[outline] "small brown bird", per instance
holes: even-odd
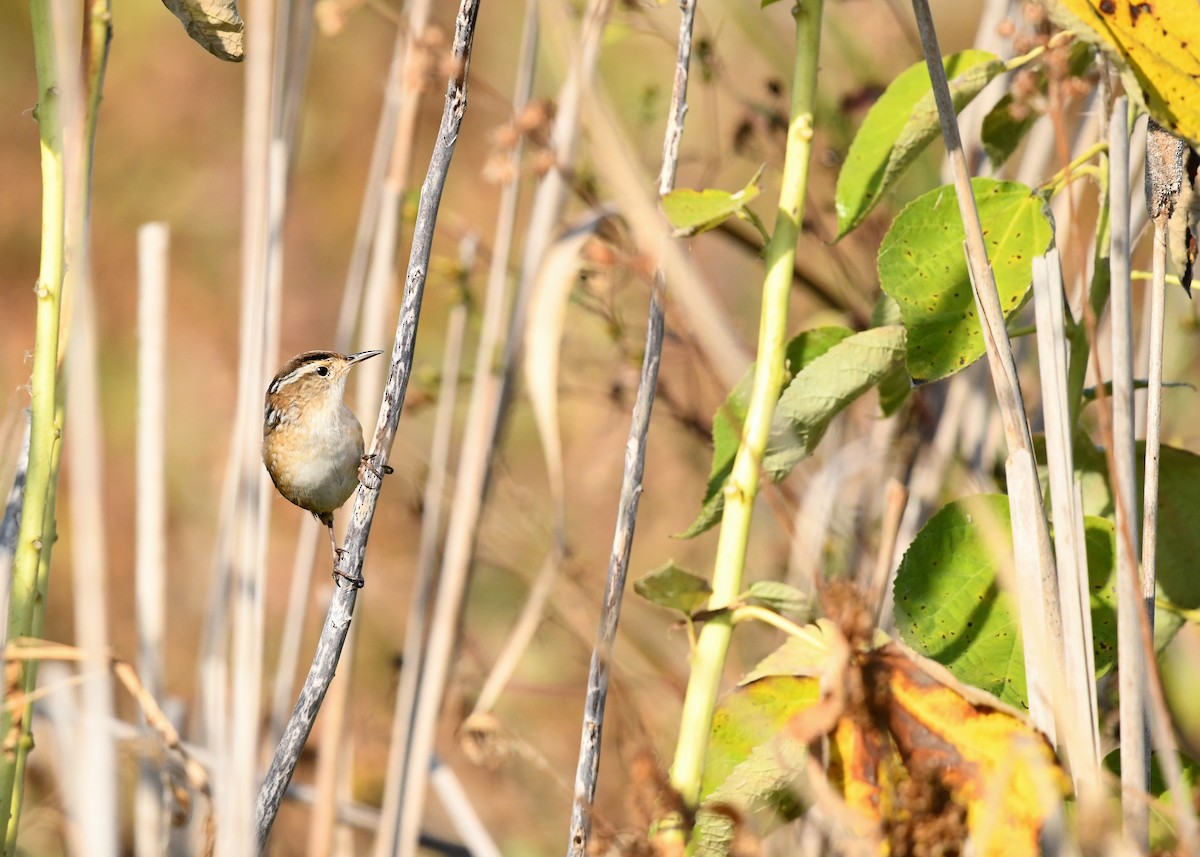
[[[288,501],[310,512],[327,527],[336,562],[338,551],[333,530],[333,512],[343,505],[356,488],[364,452],[363,434],[359,422],[343,400],[348,369],[358,363],[383,352],[367,351],[346,355],[325,351],[310,351],[295,356],[284,365],[266,390],[262,458],[276,488]]]

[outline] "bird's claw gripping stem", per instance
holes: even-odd
[[[382,477],[394,473],[394,469],[388,465],[376,465],[377,455],[373,453],[362,456],[359,471],[359,478],[361,483],[370,490],[378,490],[382,483]]]

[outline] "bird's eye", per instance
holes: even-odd
[[[316,370],[317,374],[323,377],[328,376],[330,369],[326,366],[319,366]]]

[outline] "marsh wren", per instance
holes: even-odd
[[[310,512],[327,527],[336,565],[338,554],[333,528],[333,512],[342,506],[354,491],[359,481],[359,469],[364,460],[364,444],[361,425],[343,400],[348,370],[357,363],[382,353],[378,351],[366,351],[348,355],[325,351],[310,351],[295,356],[285,364],[269,385],[265,399],[262,452],[263,461],[276,488],[288,501]]]

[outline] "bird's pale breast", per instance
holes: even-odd
[[[278,427],[264,439],[263,460],[276,486],[289,501],[309,511],[319,514],[331,513],[343,505],[358,485],[358,469],[364,450],[361,427],[351,411],[340,400],[335,407],[325,409],[319,413],[308,412],[302,422],[284,415]]]

